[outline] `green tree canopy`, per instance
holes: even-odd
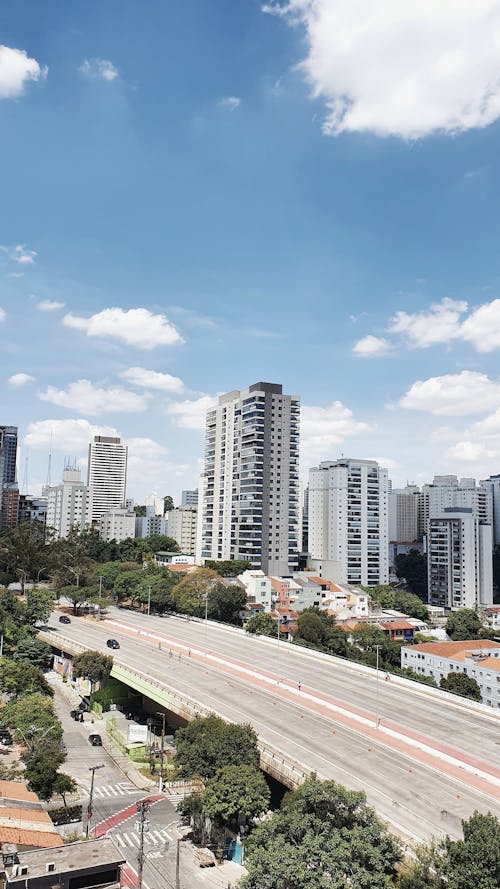
[[[176,751],[175,762],[184,778],[199,776],[206,781],[213,777],[217,770],[229,765],[250,765],[257,769],[259,762],[256,733],[250,725],[227,723],[215,715],[204,718],[196,718],[176,733]]]
[[[417,852],[417,860],[410,864],[403,872],[400,879],[400,889],[497,889],[500,885],[500,821],[491,814],[482,814],[475,812],[468,820],[462,822],[463,832],[463,840],[453,840],[447,837],[430,847],[421,847]]]
[[[62,737],[62,727],[56,716],[52,701],[44,694],[40,692],[26,694],[16,700],[11,701],[2,711],[2,720],[13,729],[19,741],[26,744],[30,747],[45,738],[49,741],[59,743]]]
[[[440,680],[440,688],[447,691],[470,699],[479,702],[482,700],[481,691],[479,686],[475,679],[461,672],[456,671],[448,673],[448,676]]]
[[[42,799],[47,800],[51,798],[55,792],[55,788],[58,783],[58,769],[66,757],[58,745],[50,742],[44,742],[23,755],[25,766],[25,777],[31,790],[38,794]]]
[[[25,622],[33,626],[37,623],[45,624],[48,620],[52,612],[54,604],[54,595],[52,591],[34,586],[28,591],[26,597]]]
[[[92,581],[95,570],[95,563],[90,554],[89,532],[72,528],[66,537],[53,542],[51,546],[51,553],[53,564],[53,571],[52,576],[56,590],[69,587],[85,587]]]
[[[139,588],[144,578],[143,570],[137,568],[133,571],[127,569],[117,574],[113,587],[113,592],[119,601],[123,601],[127,599],[133,600],[139,598]]]
[[[380,605],[384,609],[391,609],[401,611],[416,619],[424,621],[429,620],[429,612],[419,596],[405,590],[395,589],[389,585],[381,585],[371,588],[365,588],[369,593],[373,601]]]
[[[262,815],[268,810],[270,801],[270,790],[261,772],[253,766],[240,764],[226,766],[218,770],[208,782],[203,795],[203,814],[222,825],[228,825],[239,816],[248,819]]]
[[[470,640],[475,640],[478,638],[482,624],[478,614],[474,609],[464,608],[451,614],[448,618],[446,624],[446,632],[453,641]]]
[[[37,667],[43,667],[47,665],[52,655],[52,651],[49,645],[33,636],[27,635],[22,635],[19,639],[12,656],[14,660],[20,663],[27,662]]]
[[[171,495],[165,495],[163,498],[163,511],[164,515],[168,512],[172,511],[174,508],[174,501]]]
[[[265,635],[277,638],[278,634],[278,627],[276,619],[269,613],[265,612],[261,612],[254,615],[245,623],[245,631],[251,634]]]
[[[235,577],[252,568],[251,562],[244,560],[223,560],[219,561],[215,560],[206,560],[204,566],[216,572],[219,576],[226,577]]]
[[[73,661],[73,672],[74,676],[87,678],[93,687],[97,683],[104,684],[109,677],[113,664],[113,659],[111,656],[102,654],[98,651],[90,650],[76,656]]]
[[[218,577],[216,573],[210,569],[203,567],[187,574],[177,583],[173,589],[173,597],[175,605],[175,610],[182,613],[200,617],[204,615],[205,611],[205,600],[212,588],[218,583]]]
[[[42,671],[36,666],[26,663],[17,663],[4,657],[0,662],[0,692],[15,697],[19,697],[25,694],[30,694],[39,692],[52,698],[54,693],[52,688],[47,681]]]
[[[48,539],[48,533],[43,523],[36,521],[24,521],[13,528],[0,533],[0,565],[4,570],[15,574],[20,581],[23,593],[26,582],[37,577],[38,571],[47,566],[47,556],[46,543]]]
[[[415,594],[422,600],[427,598],[428,587],[427,558],[416,549],[410,549],[408,553],[396,556],[395,563],[395,569],[398,578],[405,580],[410,592]],[[419,619],[419,615],[412,615]]]
[[[222,583],[217,583],[208,591],[208,616],[210,619],[236,625],[241,627],[242,622],[240,613],[244,608],[247,601],[246,591],[237,585],[233,585],[226,586]]]
[[[279,811],[253,831],[247,843],[246,866],[249,874],[242,882],[242,889],[342,889],[350,885],[359,889],[393,889],[400,852],[398,845],[389,835],[372,810],[366,806],[366,798],[363,792],[348,791],[332,781],[321,782],[311,777],[296,791],[285,798]]]

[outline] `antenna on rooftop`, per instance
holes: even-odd
[[[50,439],[50,444],[49,449],[48,462],[46,482],[46,487],[51,487],[51,474],[52,452],[52,444],[53,434],[51,430]]]

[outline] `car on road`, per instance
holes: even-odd
[[[115,649],[119,649],[121,647],[117,639],[111,638],[112,639],[108,639],[106,643],[109,648]]]
[[[102,739],[100,734],[90,734],[88,739],[90,744],[93,746],[102,746]]]
[[[12,736],[9,732],[5,730],[0,732],[0,744],[3,746],[11,746],[12,744]]]
[[[65,624],[69,624],[71,623],[71,619],[66,615],[61,615],[59,618],[59,622]]]

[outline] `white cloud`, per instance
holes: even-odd
[[[68,385],[66,390],[57,389],[53,386],[48,386],[46,390],[39,395],[40,399],[57,405],[61,407],[72,409],[87,415],[96,415],[101,413],[134,412],[143,411],[146,407],[147,395],[140,395],[121,388],[113,388],[105,389],[94,386],[90,381],[82,379]]]
[[[219,100],[218,105],[221,108],[232,112],[239,108],[241,104],[241,98],[231,95],[230,96],[224,97]]]
[[[114,436],[119,435],[114,427],[93,425],[88,420],[80,418],[78,419],[50,419],[32,422],[28,426],[25,438],[25,446],[35,449],[47,450],[51,447],[55,450],[68,454],[81,454],[87,452],[88,445],[95,435]]]
[[[491,302],[475,308],[462,325],[461,330],[461,338],[466,341],[472,342],[478,351],[483,352],[489,352],[500,347],[500,299],[496,299]]]
[[[389,347],[387,339],[378,337],[371,335],[367,335],[355,343],[352,350],[354,354],[360,357],[372,357],[387,354]]]
[[[155,314],[144,308],[131,309],[127,310],[117,307],[111,307],[86,318],[69,313],[63,317],[63,322],[65,326],[84,331],[90,337],[103,337],[119,339],[129,345],[148,350],[161,345],[169,345],[182,343],[183,339],[164,314]]]
[[[368,431],[370,427],[365,423],[355,419],[351,410],[346,407],[338,400],[327,407],[311,406],[303,405],[301,411],[301,453],[304,465],[309,466],[315,461],[330,459],[332,449],[336,448],[346,437]]]
[[[479,463],[484,468],[483,472],[497,471],[496,466],[500,449],[500,407],[495,412],[483,419],[471,425],[463,434],[463,438],[446,450],[446,456],[451,459],[455,459],[463,463]]]
[[[168,392],[178,393],[182,392],[184,385],[181,379],[172,375],[139,367],[132,367],[122,372],[118,375],[131,384],[142,388],[160,390]]]
[[[17,98],[23,94],[26,83],[30,81],[36,81],[46,76],[48,69],[42,68],[34,58],[28,57],[26,51],[6,46],[0,44],[0,99],[9,98]]]
[[[44,299],[40,301],[36,304],[36,308],[41,311],[46,312],[50,312],[58,310],[64,308],[65,304],[64,302],[55,301],[55,300]]]
[[[216,404],[216,397],[204,395],[197,399],[171,403],[166,406],[166,413],[175,418],[176,425],[182,428],[201,430],[205,429],[206,412]]]
[[[176,463],[169,460],[167,449],[159,443],[149,438],[136,437],[125,439],[125,443],[128,447],[127,474],[128,485],[141,490],[154,490],[165,491],[169,489],[169,478],[173,476],[177,478],[182,476],[191,468],[189,464]]]
[[[428,311],[410,314],[399,310],[391,320],[389,328],[389,333],[402,334],[409,340],[410,344],[418,348],[424,348],[442,342],[446,342],[460,336],[461,322],[461,316],[467,309],[466,301],[460,301],[444,298],[441,303],[432,305]]]
[[[20,244],[13,246],[0,245],[0,250],[6,254],[13,261],[19,264],[25,265],[28,264],[34,264],[36,259],[37,253],[36,251],[27,249],[26,245],[22,244]]]
[[[416,381],[398,403],[400,407],[424,411],[439,415],[459,416],[484,412],[495,407],[500,401],[500,383],[490,380],[485,374],[474,371],[463,370],[460,374],[450,374]]]
[[[11,272],[6,275],[7,278],[20,278],[24,276],[24,272]]]
[[[36,379],[31,375],[26,373],[20,372],[9,377],[7,382],[11,385],[18,387],[34,381]]]
[[[6,320],[7,315],[4,309],[0,307],[0,323]]]
[[[78,69],[83,74],[90,79],[100,79],[111,82],[119,76],[119,72],[112,62],[108,60],[99,58],[92,58],[88,59],[85,59]]]
[[[371,0],[284,0],[263,6],[265,11],[281,15],[292,24],[301,24],[305,30],[307,53],[300,67],[311,87],[313,96],[324,100],[327,111],[323,126],[324,133],[334,135],[347,131],[366,132],[409,139],[424,137],[435,132],[454,133],[491,124],[500,117],[500,6],[497,0],[479,0],[475,3],[458,0],[380,0],[376,3]]]

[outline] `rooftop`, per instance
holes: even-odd
[[[426,653],[448,658],[455,660],[464,660],[466,656],[471,656],[473,652],[492,650],[500,650],[500,644],[491,640],[485,639],[468,640],[449,642],[432,642],[422,643],[411,646],[411,651]]]
[[[125,860],[111,838],[104,837],[99,839],[62,845],[49,851],[45,850],[37,850],[18,853],[19,865],[28,868],[28,874],[19,878],[20,885],[26,882],[26,875],[29,879],[46,875],[48,863],[55,865],[51,872],[56,874],[66,873],[70,871],[84,871],[97,866],[103,866],[122,865]],[[6,871],[9,877],[9,882],[16,881],[16,877],[12,873],[14,867],[8,867]]]
[[[42,848],[48,848],[59,846],[62,842],[62,838],[54,826],[48,814],[43,808],[37,795],[27,789],[23,783],[14,781],[0,781],[0,844],[14,843],[20,846],[30,846]]]

